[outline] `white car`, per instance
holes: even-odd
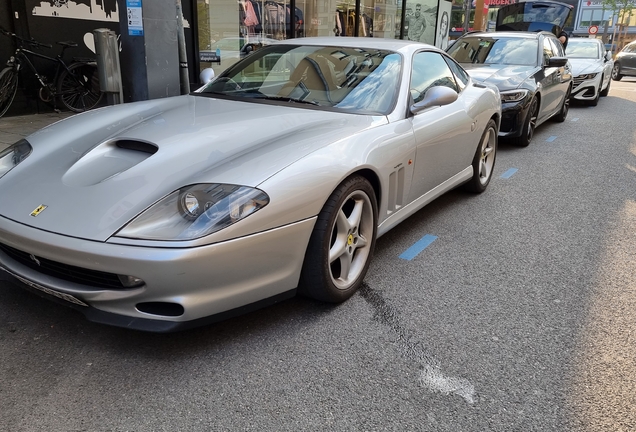
[[[597,106],[600,96],[607,96],[610,89],[611,79],[611,75],[613,64],[611,53],[605,49],[604,44],[599,39],[579,38],[570,40],[567,45],[566,54],[572,66],[573,74],[573,89],[571,95],[572,99],[583,101],[592,106]]]

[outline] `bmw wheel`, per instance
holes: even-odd
[[[533,137],[536,126],[538,116],[539,108],[539,104],[537,98],[533,97],[523,126],[521,136],[513,139],[513,144],[520,147],[527,147],[530,143]]]
[[[377,227],[377,203],[374,190],[368,180],[360,176],[352,176],[346,180],[332,193],[318,216],[306,253],[300,280],[299,291],[303,295],[322,301],[336,303],[344,301],[353,295],[362,283],[374,250]]]
[[[571,86],[569,86],[567,91],[561,107],[561,109],[558,114],[554,116],[554,120],[557,122],[563,122],[566,120],[569,110],[570,102],[571,90]]]

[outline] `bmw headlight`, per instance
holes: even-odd
[[[181,241],[199,238],[210,234],[229,226],[254,213],[269,203],[269,197],[261,190],[249,187],[225,184],[198,184],[182,188],[170,194],[153,205],[138,216],[115,235],[119,237],[154,240]]]
[[[26,158],[32,151],[32,147],[26,140],[22,139],[4,150],[0,151],[0,178],[2,177]]]
[[[500,92],[501,99],[502,103],[513,102],[521,101],[528,95],[529,91],[524,89],[514,90]]]
[[[583,74],[576,77],[582,80],[590,80],[595,78],[598,74],[599,73],[593,73],[589,74]]]

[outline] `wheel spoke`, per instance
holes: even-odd
[[[483,159],[480,165],[480,171],[479,173],[481,178],[488,178],[489,176],[489,169],[488,165]]]
[[[353,209],[350,215],[347,220],[350,228],[351,229],[359,227],[363,211],[364,205],[364,200],[355,200],[355,204]]]
[[[346,283],[350,282],[349,281],[349,275],[351,270],[352,264],[352,255],[348,253],[345,253],[340,256],[340,275],[339,279]]]
[[[328,259],[330,264],[331,264],[345,254],[347,245],[347,239],[346,235],[337,235],[335,243],[331,247],[329,251],[329,257]]]

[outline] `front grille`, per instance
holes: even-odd
[[[109,273],[82,268],[61,263],[36,256],[30,254],[0,243],[0,250],[19,263],[43,274],[67,281],[91,287],[113,289],[123,289],[124,287],[116,274]]]

